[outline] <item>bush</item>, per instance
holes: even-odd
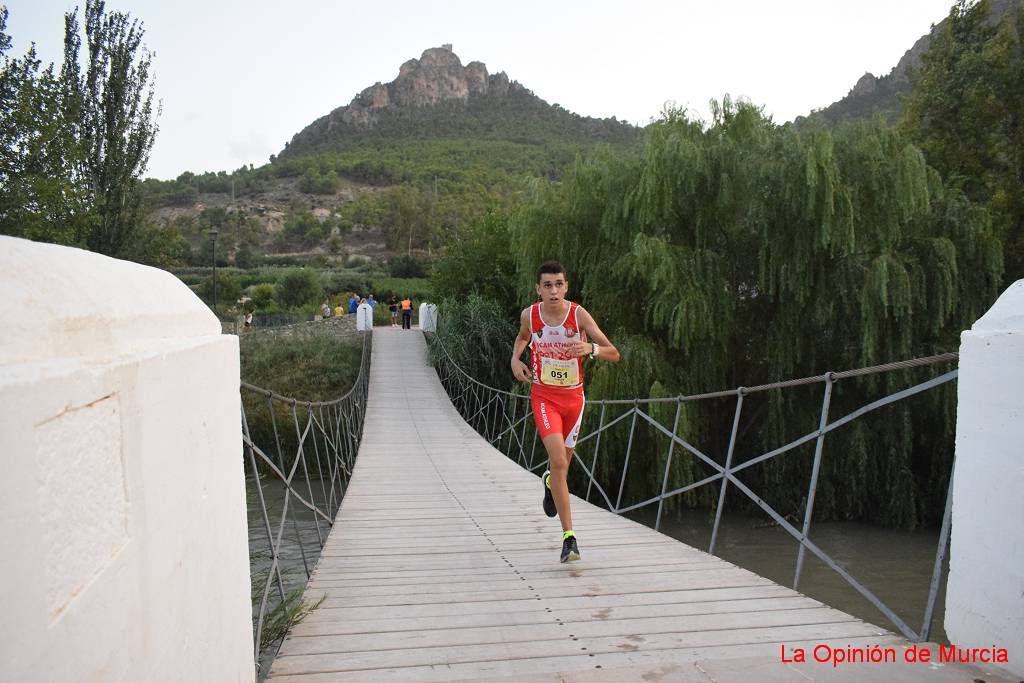
[[[508,315],[499,303],[474,293],[463,299],[447,299],[439,305],[439,323],[435,338],[448,353],[457,365],[477,380],[493,387],[507,389],[515,385],[508,363],[518,326],[518,320]],[[437,348],[432,344],[432,354],[438,353]]]
[[[275,285],[268,283],[259,283],[253,288],[251,296],[251,307],[257,311],[262,312],[267,312],[272,308],[276,307],[276,298]]]
[[[330,278],[328,288],[332,294],[357,292],[363,297],[372,290],[372,286],[368,278],[363,275],[346,271],[332,273]]]
[[[219,271],[216,274],[216,294],[218,306],[235,303],[241,297],[241,287],[237,278],[231,272]],[[214,279],[212,275],[204,280],[200,288],[200,295],[203,300],[209,304],[213,302],[213,285]]]
[[[306,268],[289,269],[282,277],[277,286],[277,298],[282,305],[291,308],[299,307],[310,302],[319,300],[322,295],[322,287],[319,279],[313,270]]]
[[[399,278],[421,278],[425,277],[426,270],[423,263],[412,257],[407,255],[401,255],[393,258],[388,262],[389,273],[392,277]]]
[[[248,245],[244,244],[239,247],[234,256],[234,264],[237,268],[244,269],[251,269],[255,264],[255,258],[251,248]]]

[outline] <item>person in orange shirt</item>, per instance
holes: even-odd
[[[400,307],[402,315],[402,329],[411,329],[411,322],[413,306],[412,300],[408,297],[406,297],[400,301]]]

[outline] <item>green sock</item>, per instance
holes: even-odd
[[[563,541],[570,537],[575,538],[576,535],[575,535],[574,531],[570,529],[563,532]]]

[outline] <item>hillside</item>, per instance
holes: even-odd
[[[836,125],[847,121],[871,119],[878,114],[891,124],[898,120],[902,112],[902,100],[912,92],[911,73],[920,66],[922,55],[928,50],[934,35],[945,27],[947,19],[931,27],[930,31],[919,38],[905,53],[888,74],[879,77],[867,72],[863,75],[844,98],[795,121],[797,125],[811,121],[820,121],[830,125]],[[990,0],[989,22],[993,24],[1021,5],[1020,0]]]
[[[460,231],[489,212],[505,210],[516,202],[532,176],[558,180],[580,155],[599,144],[632,145],[640,141],[641,129],[616,120],[585,117],[546,102],[503,72],[491,74],[480,61],[464,65],[448,45],[427,50],[402,65],[395,80],[366,87],[347,105],[341,106],[302,129],[268,165],[227,173],[183,174],[171,182],[148,180],[144,186],[150,222],[186,242],[181,260],[189,263],[209,261],[209,229],[218,229],[218,254],[231,262],[240,250],[251,253],[257,260],[344,263],[353,257],[385,262],[398,252],[423,260],[433,249],[456,238]]]

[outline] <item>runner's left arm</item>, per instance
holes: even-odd
[[[590,341],[586,342],[578,342],[575,350],[577,356],[590,355],[593,349],[591,342],[597,345],[597,358],[611,362],[618,362],[620,358],[620,353],[599,327],[593,317],[584,309],[580,307],[578,313],[579,323]]]

